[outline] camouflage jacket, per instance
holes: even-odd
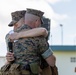
[[[49,48],[48,42],[46,40],[43,36],[38,36],[40,37],[25,38],[22,38],[18,39],[15,43],[14,41],[13,47],[13,51],[15,55],[16,61],[15,59],[15,63],[19,63],[24,65],[25,64],[32,63],[30,62],[35,62],[40,63],[40,59],[39,54],[42,56],[44,57],[42,58],[46,58],[53,53],[51,51]],[[24,31],[31,29],[28,25],[24,25],[22,26],[18,29],[14,32],[17,32],[23,31],[26,30]]]
[[[38,36],[40,37],[25,38],[21,38],[17,40],[19,41],[14,42],[13,49],[16,59],[15,62],[18,63],[23,64],[27,64],[33,62],[38,62],[39,64],[40,61],[38,53],[39,54],[43,54],[48,48],[48,44],[46,40],[43,36]],[[25,25],[23,26],[19,29],[15,32],[19,32],[24,30],[28,30],[31,28],[27,25]]]

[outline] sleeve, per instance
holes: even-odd
[[[9,51],[8,42],[9,42],[8,35],[9,35],[8,33],[5,37],[6,47],[7,45],[7,51]]]
[[[45,59],[51,55],[53,54],[53,52],[51,48],[50,47],[43,53],[42,54],[43,58]]]
[[[11,34],[14,33],[14,30],[11,30],[6,34],[5,39],[6,44],[7,48],[7,51],[9,51],[8,42],[10,41],[8,37],[10,33]]]
[[[51,55],[53,54],[53,52],[51,48],[50,49],[49,44],[44,37],[41,37],[39,41],[39,45],[40,53],[44,59],[45,59]]]

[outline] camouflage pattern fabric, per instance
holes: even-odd
[[[12,26],[16,23],[23,17],[24,17],[24,16],[26,12],[25,10],[20,10],[22,11],[16,11],[11,13],[12,19],[12,21],[7,25],[11,27]]]
[[[8,33],[5,37],[6,45],[7,47],[7,51],[9,51],[8,43],[10,40],[8,38],[9,34]]]
[[[15,33],[14,32],[14,30],[9,31],[6,35],[5,38],[7,49],[7,51],[9,51],[8,42],[10,42],[10,39],[8,38],[9,34]]]
[[[14,42],[14,46],[13,47],[14,53],[16,58],[15,63],[19,63],[23,65],[25,65],[32,62],[37,62],[39,64],[40,63],[39,59],[40,61],[37,51],[38,53],[38,49],[41,54],[47,50],[48,48],[48,43],[47,43],[45,38],[41,36],[39,37],[27,38],[22,38],[17,40],[19,41]],[[29,29],[31,28],[26,25],[23,26],[15,32],[18,32]]]
[[[49,47],[47,42],[46,42],[46,39],[43,36],[40,36],[40,37],[26,38],[26,39],[24,38],[23,40],[22,38],[18,39],[18,41],[14,42],[14,44],[13,44],[13,50],[15,55],[15,57],[16,58],[14,63],[21,64],[21,67],[25,67],[28,64],[33,62],[36,62],[37,64],[40,65],[41,62],[40,62],[40,58],[38,54],[38,52],[39,54],[43,54],[44,52],[48,50],[48,47]],[[27,25],[23,25],[14,32],[20,32],[21,31],[32,29],[28,26]],[[8,33],[6,37],[6,41],[8,42],[9,40],[7,39],[8,38]],[[40,53],[39,52],[40,52]]]

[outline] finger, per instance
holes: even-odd
[[[14,53],[10,52],[9,52],[5,55],[14,55]]]
[[[7,57],[7,59],[6,57],[7,61],[13,61],[15,59],[12,57]]]
[[[14,55],[6,55],[6,58],[14,58]]]

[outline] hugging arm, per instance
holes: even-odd
[[[16,32],[10,35],[9,38],[13,40],[16,40],[20,38],[24,38],[31,37],[42,36],[47,37],[48,33],[48,32],[45,28],[41,27],[37,28],[31,29],[30,30],[24,31],[18,33]]]

